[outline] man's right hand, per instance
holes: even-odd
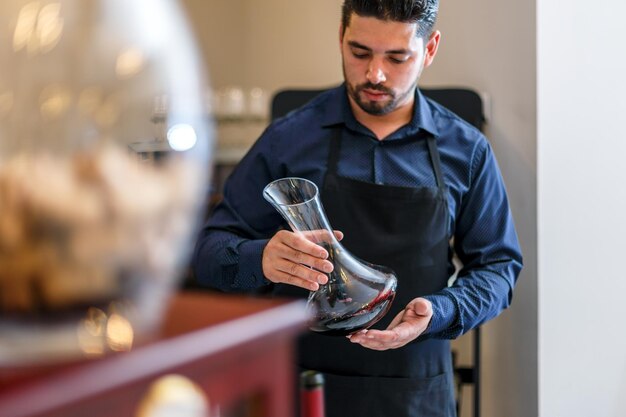
[[[283,283],[301,287],[308,290],[314,291],[318,289],[320,284],[325,284],[328,280],[326,273],[332,272],[333,264],[327,260],[328,254],[325,249],[300,234],[285,230],[281,230],[275,234],[265,247],[262,257],[262,269],[266,278],[275,283]],[[343,233],[335,231],[335,235],[340,239],[343,237]]]

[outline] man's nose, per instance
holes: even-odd
[[[366,76],[369,82],[373,84],[378,84],[382,83],[386,81],[386,77],[382,67],[375,62],[371,62],[367,72]]]

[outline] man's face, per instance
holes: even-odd
[[[370,17],[362,17],[352,13],[349,25],[345,30],[340,40],[344,75],[350,99],[364,111],[373,115],[385,115],[403,106],[412,105],[414,98],[414,90],[429,54],[423,39],[415,35],[417,23],[405,23],[390,21],[385,21]],[[431,60],[427,59],[426,65],[430,64]],[[436,51],[437,38],[434,46]]]

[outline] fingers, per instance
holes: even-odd
[[[305,237],[309,240],[313,242],[318,244],[325,243],[331,243],[335,240],[342,240],[344,236],[343,232],[337,230],[333,230],[334,240],[329,231],[325,229],[320,229],[318,230],[314,230],[299,232],[299,234]]]
[[[271,282],[290,284],[314,291],[318,289],[320,284],[324,284],[329,280],[325,273],[330,273],[333,268],[332,263],[326,260],[328,254],[323,248],[301,236],[295,233],[287,231],[280,231],[269,241],[264,250],[262,260],[263,273]]]
[[[319,288],[319,284],[323,284],[328,281],[328,277],[324,274],[320,273],[316,270],[298,263],[296,263],[283,259],[278,259],[273,266],[275,269],[275,276],[280,278],[281,282],[302,287],[314,291]]]
[[[364,330],[349,337],[351,342],[360,344],[364,347],[375,350],[381,351],[398,348],[405,345],[409,341],[406,334],[406,328],[404,332],[397,328],[390,330]]]
[[[400,348],[416,338],[419,334],[411,323],[404,322],[391,329],[383,330],[364,330],[350,336],[349,338],[352,343],[358,343],[367,348],[381,351]]]
[[[432,317],[432,305],[427,299],[421,298],[416,298],[409,303],[404,310],[397,314],[389,325],[386,330],[364,330],[347,337],[353,343],[358,343],[367,348],[375,350],[383,350],[399,348],[414,340],[425,331]]]

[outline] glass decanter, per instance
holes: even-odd
[[[396,293],[397,279],[393,271],[386,267],[372,264],[357,258],[345,249],[337,239],[330,226],[320,200],[317,186],[309,180],[294,177],[280,179],[272,182],[265,187],[263,194],[266,200],[270,202],[283,217],[294,231],[326,249],[329,255],[327,259],[334,265],[334,270],[328,274],[328,282],[309,294],[307,307],[311,312],[312,316],[308,327],[313,331],[329,335],[347,335],[370,327],[382,318],[388,311]]]

